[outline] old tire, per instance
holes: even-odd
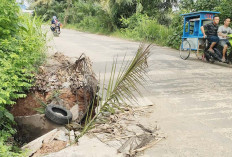
[[[48,119],[57,124],[61,124],[61,125],[70,123],[72,119],[72,113],[68,110],[61,106],[55,105],[48,105],[45,110],[45,115]]]

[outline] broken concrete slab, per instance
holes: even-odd
[[[44,140],[47,138],[53,136],[56,132],[57,134],[57,129],[55,129],[46,134],[40,137],[33,141],[22,147],[23,150],[26,150],[26,154],[27,156],[31,156],[33,154],[41,148]]]
[[[117,150],[115,148],[111,147],[108,146],[100,141],[96,138],[91,138],[87,136],[83,136],[79,141],[78,146],[74,144],[69,147],[67,147],[69,142],[71,141],[66,141],[69,140],[74,141],[74,131],[70,131],[67,135],[67,130],[63,127],[62,127],[58,129],[55,129],[44,135],[38,138],[33,141],[22,147],[22,149],[27,151],[27,156],[37,157],[38,156],[44,155],[51,152],[49,152],[49,147],[48,149],[49,144],[53,145],[52,144],[60,142],[66,142],[65,149],[64,149],[64,145],[60,148],[64,150],[58,152],[52,153],[46,156],[47,157],[55,157],[60,156],[71,157],[75,156],[86,157],[93,157],[91,156],[98,157],[103,157],[101,156],[110,157],[120,157],[124,156],[121,154],[117,154]],[[60,146],[63,143],[59,143]],[[52,152],[54,152],[54,150],[50,150]],[[103,151],[98,151],[100,150],[105,150]],[[42,152],[46,152],[45,154]]]
[[[83,136],[79,141],[78,146],[74,145],[64,149],[56,153],[54,153],[44,156],[45,157],[56,157],[60,156],[71,157],[77,157],[75,156],[82,157],[94,157],[123,157],[123,154],[118,154],[116,149],[108,146],[100,141],[96,138],[91,138],[87,136]]]
[[[68,135],[67,137],[66,134],[64,131],[60,130],[57,132],[57,135],[54,139],[61,141],[67,142],[69,139]]]
[[[70,132],[65,128],[63,127],[59,127],[61,128],[55,129],[44,135],[34,140],[21,148],[24,150],[26,150],[27,154],[25,155],[29,156],[34,157],[40,156],[44,154],[50,153],[57,152],[63,149],[73,143],[75,138],[74,137],[74,131],[70,131]]]

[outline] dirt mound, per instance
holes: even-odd
[[[15,104],[11,110],[11,113],[15,116],[27,116],[36,114],[38,112],[34,109],[38,108],[42,107],[41,106],[39,98],[42,99],[44,100],[42,101],[45,101],[43,97],[44,96],[37,92],[35,93],[31,93],[27,94],[27,97],[22,99],[18,99],[16,104]]]
[[[92,69],[92,64],[89,58],[83,54],[74,62],[71,61],[71,58],[65,56],[61,53],[56,53],[50,57],[45,65],[39,67],[39,71],[35,78],[35,83],[27,97],[22,99],[18,99],[16,105],[14,105],[10,112],[15,116],[21,116],[32,115],[36,113],[35,108],[39,108],[45,104],[55,104],[63,106],[69,109],[75,105],[75,104],[79,104],[80,119],[83,117],[93,97],[97,91],[97,86],[98,82]]]

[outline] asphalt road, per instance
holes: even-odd
[[[228,157],[232,156],[232,79],[232,67],[219,64],[210,64],[196,59],[193,53],[188,60],[181,60],[177,51],[169,48],[154,46],[152,49],[152,55],[149,60],[150,69],[149,74],[150,78],[145,97],[151,100],[155,105],[153,114],[147,117],[146,120],[152,123],[158,123],[161,130],[168,138],[144,152],[144,156],[178,156],[182,157],[186,156],[219,157]],[[133,42],[106,36],[85,33],[64,29],[59,37],[54,39],[52,45],[55,51],[61,52],[71,57],[79,57],[81,53],[85,53],[93,62],[93,67],[96,74],[100,74],[104,73],[106,65],[111,65],[113,59],[117,56],[120,64],[126,52],[129,58],[133,56],[139,46],[139,42]],[[109,76],[109,67],[107,73]]]

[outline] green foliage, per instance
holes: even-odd
[[[26,97],[26,92],[32,85],[33,78],[33,74],[36,70],[39,64],[43,61],[46,41],[46,36],[42,32],[41,26],[42,24],[41,19],[34,17],[33,18],[28,15],[21,14],[18,4],[13,0],[1,0],[0,7],[0,156],[23,156],[19,154],[11,152],[12,149],[11,146],[4,146],[4,143],[7,143],[10,136],[16,132],[12,127],[14,123],[14,118],[12,114],[5,108],[8,108],[14,104],[16,99]]]
[[[166,45],[167,41],[167,37],[172,33],[172,29],[170,29],[167,27],[163,25],[160,25],[155,19],[151,18],[146,15],[142,14],[135,14],[128,18],[127,19],[123,18],[121,19],[123,28],[121,30],[122,33],[125,37],[134,39],[141,40],[145,39],[146,40],[155,42],[161,45]]]
[[[232,10],[231,8],[232,0],[223,0],[219,3],[221,4],[215,9],[221,13],[222,14],[219,14],[221,21],[222,24],[224,20],[224,19],[229,18],[231,18],[232,20]]]
[[[72,12],[76,12],[75,14],[71,14],[73,15],[69,18],[71,22],[69,23],[75,23],[78,28],[83,30],[87,30],[93,32],[105,32],[105,33],[113,31],[115,27],[110,17],[102,8],[98,3],[89,3],[82,1],[78,1],[73,4],[74,6]]]
[[[202,10],[209,11],[215,11],[215,8],[220,5],[220,1],[218,0],[198,0],[195,2],[194,9],[196,11],[204,11]]]
[[[167,46],[177,49],[178,49],[180,44],[181,44],[181,39],[183,32],[183,17],[179,15],[185,13],[183,12],[178,12],[174,14],[172,20],[172,24],[169,26],[172,28],[173,32],[169,34],[167,41]]]
[[[66,15],[68,23],[74,25],[77,29],[108,34],[113,33],[113,34],[117,33],[121,36],[138,40],[148,40],[153,41],[159,44],[169,46],[174,48],[178,48],[181,40],[183,21],[181,16],[178,16],[182,13],[187,13],[197,11],[220,11],[221,23],[223,23],[224,19],[232,16],[232,12],[230,7],[232,0],[168,0],[162,1],[164,0],[71,0],[67,1],[61,0],[39,0],[44,2],[36,6],[37,14],[46,16],[46,21],[50,16],[50,18],[56,13],[61,20]],[[173,7],[177,8],[176,12],[171,11]],[[44,10],[42,14],[39,10]],[[55,8],[63,7],[59,9]]]
[[[50,19],[54,16],[60,17],[58,18],[61,20],[65,19],[64,18],[64,15],[65,9],[67,6],[67,2],[64,0],[57,1],[51,0],[53,1],[41,1],[37,2],[35,8],[34,8],[36,13],[38,14],[36,15],[42,16],[45,21],[51,20]]]
[[[43,56],[44,46],[46,41],[44,36],[42,35],[42,31],[40,30],[41,24],[37,18],[32,19],[25,15],[20,17],[21,19],[21,28],[23,29],[18,29],[18,34],[14,34],[14,36],[9,36],[5,39],[0,39],[0,71],[1,75],[0,82],[2,82],[0,86],[0,104],[14,104],[14,100],[18,98],[25,97],[24,91],[31,87],[31,79],[33,74],[30,72],[35,71],[36,67],[42,60]]]
[[[15,133],[15,131],[11,126],[13,123],[14,125],[14,116],[13,118],[12,114],[9,113],[8,110],[7,110],[2,106],[0,106],[0,130],[1,128],[0,135],[0,139],[5,140],[13,134]]]
[[[0,156],[3,157],[22,157],[26,155],[22,154],[19,150],[19,152],[15,152],[13,151],[13,147],[9,145],[6,145],[4,139],[3,141],[0,137]]]
[[[159,23],[161,24],[168,25],[170,20],[169,16],[165,16],[171,12],[172,5],[177,3],[177,0],[165,0],[167,1],[159,0],[101,0],[45,0],[38,0],[35,4],[35,10],[38,15],[42,15],[46,22],[48,20],[55,15],[62,21],[66,19],[69,24],[78,23],[83,20],[86,22],[83,23],[89,24],[85,21],[95,21],[94,17],[101,21],[102,17],[106,20],[102,23],[106,23],[110,22],[111,28],[115,27],[120,28],[121,26],[121,20],[120,22],[121,17],[128,18],[136,13],[142,13],[152,17],[157,17]],[[92,22],[95,23],[97,22]]]
[[[20,151],[20,150],[15,151],[13,146],[9,144],[6,143],[8,143],[7,139],[11,137],[11,135],[15,133],[17,131],[11,127],[15,123],[14,121],[14,117],[2,106],[0,106],[0,130],[1,128],[0,135],[0,156],[3,157],[19,157],[24,156]]]
[[[18,23],[18,17],[19,9],[17,5],[14,0],[1,0],[0,5],[0,37],[2,38],[6,38],[6,37],[14,35],[19,27],[20,27],[20,23]],[[12,5],[9,5],[10,4]]]
[[[194,7],[195,1],[194,0],[180,0],[179,5],[179,9],[182,10],[186,10],[187,12],[191,12],[196,8]]]
[[[195,0],[197,1],[193,0],[181,0],[180,3],[180,9],[183,10],[188,10],[189,12],[200,11],[216,11],[216,7],[221,5],[221,2],[218,0]]]
[[[45,110],[47,106],[47,104],[40,99],[37,99],[37,101],[39,101],[41,107],[37,108],[34,108],[32,109],[39,113],[41,114],[45,114]]]

